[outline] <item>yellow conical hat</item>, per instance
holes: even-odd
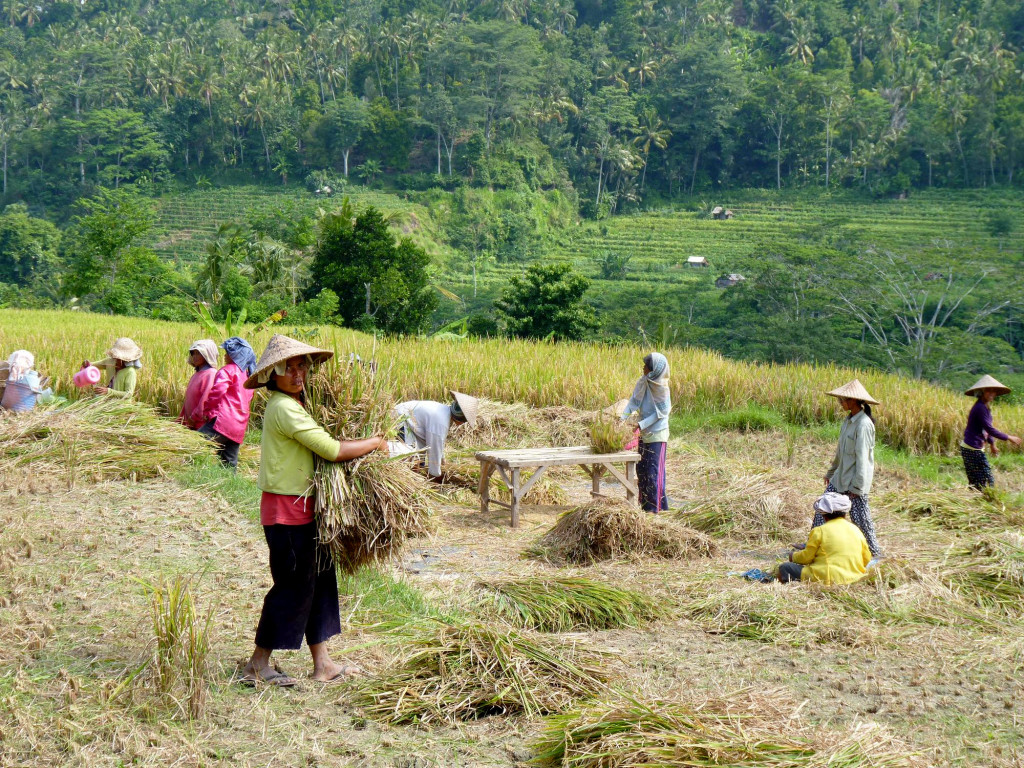
[[[827,394],[839,398],[850,398],[872,404],[878,405],[880,403],[872,397],[858,379],[854,379],[838,388],[828,392]]]
[[[996,390],[998,394],[1008,394],[1013,390],[1002,384],[993,377],[986,374],[981,377],[973,386],[965,391],[965,395],[976,395],[982,390],[989,389]]]
[[[302,342],[280,334],[276,334],[271,339],[256,365],[256,371],[244,382],[244,387],[248,389],[256,389],[266,385],[259,382],[260,375],[271,369],[279,363],[294,357],[310,356],[315,364],[321,363],[333,357],[334,353],[330,351],[316,348]]]

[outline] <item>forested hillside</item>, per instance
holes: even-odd
[[[559,188],[591,216],[634,206],[644,198],[730,186],[863,186],[877,192],[899,193],[916,186],[1011,184],[1024,161],[1024,99],[1020,52],[1024,39],[1024,8],[1015,0],[878,2],[874,0],[546,0],[352,0],[253,2],[249,0],[95,0],[72,2],[4,0],[0,44],[0,149],[5,199],[25,199],[36,210],[60,209],[93,185],[253,175],[278,182],[304,178],[315,170],[370,179],[401,175],[401,187],[433,186],[441,177],[507,187]]]

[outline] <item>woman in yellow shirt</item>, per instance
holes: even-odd
[[[845,518],[851,507],[851,500],[844,494],[829,492],[818,499],[814,506],[815,510],[825,521],[822,525],[812,528],[805,548],[792,551],[789,562],[781,563],[778,570],[778,580],[784,583],[795,581],[814,581],[825,584],[849,584],[857,581],[865,575],[871,554],[867,541],[860,529]]]
[[[268,547],[273,586],[266,595],[255,639],[255,649],[240,678],[245,683],[263,682],[281,687],[293,686],[297,680],[274,669],[270,656],[275,649],[299,649],[305,636],[314,663],[312,679],[321,682],[336,682],[359,670],[332,660],[325,642],[341,630],[336,572],[329,551],[317,542],[313,499],[310,494],[314,470],[314,454],[329,462],[354,459],[388,446],[382,437],[340,442],[318,425],[305,409],[304,389],[309,369],[333,356],[332,352],[318,349],[282,335],[274,335],[245,385],[248,390],[266,386],[271,392],[264,414],[258,487],[262,490],[260,514]]]

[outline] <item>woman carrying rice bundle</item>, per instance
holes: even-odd
[[[874,463],[875,428],[871,412],[871,404],[878,405],[858,379],[854,380],[826,394],[838,398],[841,407],[848,413],[841,426],[839,440],[834,458],[824,477],[826,492],[836,492],[847,496],[851,501],[850,519],[863,533],[873,557],[880,557],[881,553],[870,512],[868,499],[873,479]],[[811,528],[823,525],[826,521],[820,512],[816,511]]]
[[[998,395],[1011,393],[1011,389],[1003,385],[990,375],[984,375],[964,393],[969,396],[976,396],[977,400],[970,411],[960,448],[966,474],[970,486],[979,490],[995,484],[992,470],[984,451],[985,443],[989,445],[993,456],[998,455],[995,439],[1004,440],[1019,447],[1022,442],[1020,437],[1004,433],[994,427],[991,414],[990,405]]]
[[[125,399],[133,398],[137,382],[137,372],[142,368],[141,357],[143,353],[140,347],[131,339],[127,337],[121,337],[116,339],[113,345],[107,352],[107,356],[104,360],[98,361],[95,365],[108,371],[110,377],[106,385],[94,385],[93,389],[98,394]],[[88,368],[92,364],[87,360],[82,363],[82,369]]]
[[[643,372],[622,414],[624,419],[634,412],[638,413],[640,433],[640,460],[637,467],[640,504],[645,511],[657,513],[668,508],[666,489],[666,467],[667,443],[669,436],[669,415],[671,411],[671,399],[668,385],[669,369],[667,357],[654,351],[643,358]]]
[[[247,377],[253,374],[256,364],[255,354],[250,345],[240,337],[234,336],[227,339],[221,346],[225,350],[227,361],[216,373],[205,406],[205,422],[198,431],[208,437],[217,447],[217,453],[223,465],[233,469],[237,467],[240,446],[243,442],[250,415],[250,403],[254,392],[244,386]]]
[[[322,682],[335,682],[360,671],[351,665],[339,664],[330,657],[325,641],[341,631],[336,571],[328,550],[318,543],[314,515],[314,500],[309,494],[314,475],[314,454],[328,461],[351,460],[388,446],[383,437],[338,442],[313,420],[305,408],[305,385],[310,368],[334,356],[330,351],[319,349],[282,335],[274,335],[244,386],[251,390],[266,386],[270,391],[263,422],[262,447],[258,485],[262,492],[260,515],[268,547],[273,586],[266,595],[256,633],[254,653],[242,672],[241,682],[252,684],[262,682],[280,687],[293,686],[297,680],[272,668],[271,653],[278,649],[299,649],[305,636],[313,661],[312,679]]]

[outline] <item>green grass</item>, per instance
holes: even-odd
[[[254,481],[221,465],[215,457],[199,457],[192,465],[176,475],[176,480],[185,487],[205,492],[214,492],[218,494],[234,508],[258,520],[261,492]]]
[[[351,574],[338,572],[339,593],[347,604],[342,604],[351,614],[350,621],[364,625],[400,625],[414,620],[435,617],[439,615],[435,607],[431,605],[421,591],[406,581],[372,567],[364,567]]]

